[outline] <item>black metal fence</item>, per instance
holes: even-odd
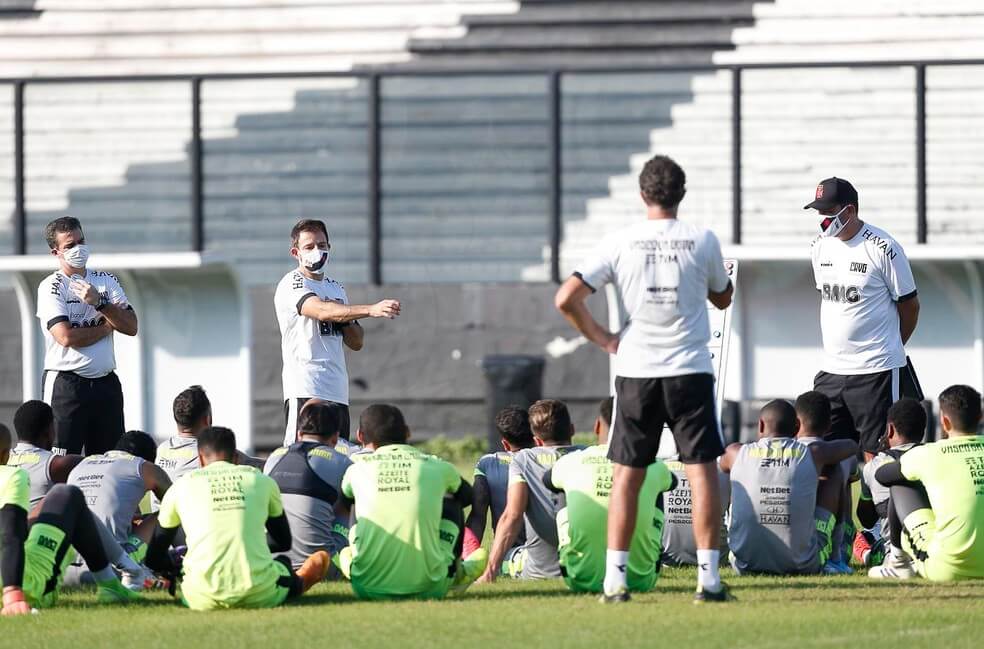
[[[374,284],[382,284],[382,165],[382,138],[380,112],[380,81],[387,77],[426,76],[543,75],[547,78],[548,170],[549,177],[545,229],[550,249],[550,276],[554,282],[560,282],[560,251],[563,221],[562,207],[563,143],[562,79],[565,74],[700,73],[727,71],[732,75],[731,108],[732,244],[742,244],[742,75],[748,70],[843,68],[913,68],[915,75],[914,93],[915,115],[914,134],[916,179],[915,183],[916,229],[918,243],[927,243],[926,106],[926,68],[932,66],[984,65],[984,59],[969,60],[897,61],[853,61],[724,65],[633,67],[573,67],[542,69],[525,68],[512,70],[484,69],[383,69],[368,71],[190,75],[151,75],[94,77],[41,77],[25,79],[0,79],[0,84],[13,84],[14,220],[13,254],[27,254],[27,220],[25,178],[25,146],[24,91],[28,84],[159,82],[187,81],[191,86],[190,185],[191,250],[200,251],[205,248],[204,177],[201,109],[201,88],[204,81],[215,81],[323,78],[354,78],[366,81],[368,90],[367,123],[368,161],[368,187],[369,279]]]

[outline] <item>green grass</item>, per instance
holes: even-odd
[[[462,599],[439,602],[362,603],[355,600],[346,584],[323,584],[297,602],[275,610],[196,613],[181,608],[164,595],[156,594],[145,602],[125,608],[114,606],[96,607],[93,592],[65,592],[58,607],[24,618],[0,620],[0,646],[6,648],[81,649],[89,647],[132,646],[142,649],[178,649],[244,647],[280,649],[324,647],[462,649],[529,646],[559,648],[679,647],[776,649],[816,647],[980,647],[984,621],[984,582],[934,586],[925,582],[883,583],[861,577],[795,578],[739,577],[725,573],[739,601],[723,604],[695,606],[690,602],[695,572],[691,569],[666,569],[655,592],[638,596],[627,605],[601,606],[593,596],[569,594],[560,580],[521,583],[501,580],[490,586],[473,587]]]

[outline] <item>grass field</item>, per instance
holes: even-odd
[[[739,600],[727,604],[695,606],[690,602],[695,576],[693,569],[667,569],[654,593],[638,596],[627,605],[603,606],[592,596],[569,594],[560,580],[521,583],[504,581],[471,589],[462,599],[439,602],[359,603],[345,584],[321,585],[296,603],[275,610],[196,613],[182,609],[165,595],[155,594],[145,602],[128,607],[96,607],[93,592],[66,593],[57,607],[35,616],[0,620],[0,647],[58,649],[133,645],[142,649],[180,649],[234,647],[267,647],[274,649],[328,647],[462,649],[480,647],[590,647],[597,649],[652,646],[673,647],[784,649],[788,647],[944,647],[948,649],[980,647],[984,633],[984,582],[936,586],[924,582],[882,583],[859,577],[774,578],[725,576]]]

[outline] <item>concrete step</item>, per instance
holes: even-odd
[[[747,22],[751,19],[754,3],[749,1],[733,1],[699,2],[676,0],[656,2],[630,2],[614,0],[607,2],[559,2],[537,3],[524,2],[518,12],[495,15],[471,15],[464,18],[464,25],[470,28],[496,26],[537,25],[544,27],[573,24],[578,25],[588,24],[593,25],[619,23],[676,23],[688,21],[725,24]]]

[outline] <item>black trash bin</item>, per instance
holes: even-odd
[[[487,430],[489,450],[500,449],[500,439],[494,424],[495,415],[506,406],[515,405],[525,408],[542,398],[542,384],[545,359],[539,356],[519,355],[490,355],[484,357],[481,363],[486,382],[486,402],[488,426]]]

